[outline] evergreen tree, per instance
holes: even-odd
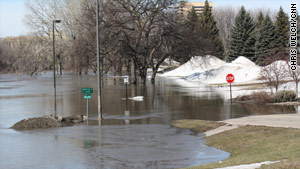
[[[268,56],[275,52],[274,51],[277,46],[275,26],[273,24],[269,16],[267,15],[264,20],[257,32],[257,39],[255,45],[255,56],[257,59],[257,63],[260,64],[265,64],[265,62]]]
[[[228,49],[228,55],[226,59],[227,61],[231,61],[235,59],[239,56],[244,56],[251,59],[254,56],[253,53],[248,51],[249,48],[253,48],[253,39],[249,39],[251,35],[251,34],[255,28],[255,25],[250,15],[245,9],[243,6],[242,6],[238,14],[235,19],[235,22],[231,29],[230,34]]]
[[[199,30],[201,34],[205,45],[204,46],[202,49],[204,55],[213,55],[223,59],[223,53],[224,51],[222,42],[220,38],[219,31],[217,27],[215,19],[209,6],[208,0],[206,0],[205,3],[204,9],[203,10],[199,17],[200,20],[199,25]]]
[[[245,46],[243,53],[244,53],[244,57],[245,56],[249,59],[254,62],[256,62],[257,58],[255,56],[255,45],[257,37],[257,33],[256,29],[254,30],[250,33],[250,35],[245,44],[246,48]]]
[[[197,29],[198,24],[199,26],[199,17],[196,12],[194,8],[192,8],[192,10],[188,12],[186,23],[185,25],[186,25],[189,30],[190,31],[195,32]]]
[[[287,14],[283,11],[282,7],[280,7],[280,9],[277,15],[276,20],[274,26],[275,24],[276,35],[278,39],[277,42],[280,52],[285,52],[286,54],[286,49],[288,45],[289,41],[289,22]]]
[[[264,20],[264,16],[261,10],[257,18],[256,29],[258,29],[262,24]]]
[[[247,55],[250,60],[254,62],[258,61],[257,60],[257,58],[255,56],[255,45],[257,38],[258,31],[261,26],[262,25],[264,20],[264,16],[262,12],[260,10],[260,12],[257,18],[257,22],[255,26],[255,29],[250,33],[250,37],[249,38],[246,42],[246,46],[248,46],[248,48],[245,48],[245,55]]]
[[[184,62],[188,61],[191,56],[200,55],[199,50],[199,46],[198,44],[200,40],[199,29],[199,17],[196,12],[194,8],[192,8],[191,12],[190,10],[187,16],[187,20],[186,20],[184,25],[185,25],[183,40],[185,44],[185,46],[186,54],[189,55],[186,59],[180,61],[183,62]]]

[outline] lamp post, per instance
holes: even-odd
[[[62,21],[60,20],[53,20],[53,68],[54,84],[54,109],[55,117],[57,116],[57,112],[56,99],[56,74],[55,70],[56,71],[55,67],[56,63],[55,47],[55,23],[59,23]]]
[[[100,47],[99,42],[100,44],[99,37],[99,4],[98,0],[96,0],[96,35],[97,51],[97,74],[98,90],[98,119],[100,120],[102,119],[102,115],[101,100],[101,72],[102,72],[100,68],[101,61],[100,56],[100,49],[99,49]]]

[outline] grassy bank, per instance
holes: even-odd
[[[258,162],[269,161],[280,161],[282,162],[270,165],[262,166],[262,168],[291,168],[300,169],[300,129],[282,128],[267,127],[257,126],[245,126],[239,128],[227,131],[213,136],[207,137],[207,145],[218,148],[231,153],[231,157],[223,161],[201,166],[190,167],[194,169],[225,167],[243,164],[249,164]],[[197,126],[195,121],[191,121],[191,126]],[[185,121],[185,126],[189,126],[187,121]],[[210,122],[203,123],[202,121],[202,125]],[[190,127],[183,127],[186,128],[192,128]]]
[[[171,125],[175,127],[189,129],[193,131],[200,132],[204,132],[217,128],[226,124],[226,123],[212,121],[196,120],[176,120],[171,123]]]

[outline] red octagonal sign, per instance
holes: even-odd
[[[234,75],[232,74],[228,74],[226,77],[226,81],[229,83],[233,83],[234,81]]]

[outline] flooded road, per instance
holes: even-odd
[[[1,158],[0,168],[46,168],[53,169],[62,168],[66,169],[83,168],[101,168],[105,169],[126,168],[173,168],[193,166],[225,159],[230,154],[204,145],[204,139],[199,135],[191,135],[190,131],[172,128],[166,125],[128,125],[122,126],[118,125],[110,126],[97,126],[93,125],[87,126],[79,126],[41,130],[18,132],[7,130],[0,130],[0,160]]]
[[[53,114],[54,110],[53,81],[51,74],[47,74],[36,78],[19,77],[12,75],[0,75],[0,168],[177,168],[198,165],[226,159],[230,154],[204,145],[205,141],[201,134],[195,134],[185,130],[172,128],[168,125],[172,120],[185,119],[223,120],[231,118],[260,114],[291,113],[296,113],[295,107],[291,106],[287,107],[275,106],[247,105],[235,104],[231,106],[227,101],[227,89],[217,89],[197,84],[188,85],[182,80],[169,79],[158,77],[156,85],[128,85],[128,97],[141,96],[145,97],[143,101],[125,100],[126,93],[122,78],[105,78],[103,85],[103,117],[102,126],[98,126],[97,116],[97,85],[95,76],[81,76],[65,75],[57,78],[57,115],[62,116],[86,114],[86,102],[81,91],[82,87],[95,89],[89,102],[89,125],[81,125],[70,127],[19,132],[9,129],[16,122],[25,118],[36,117]]]

